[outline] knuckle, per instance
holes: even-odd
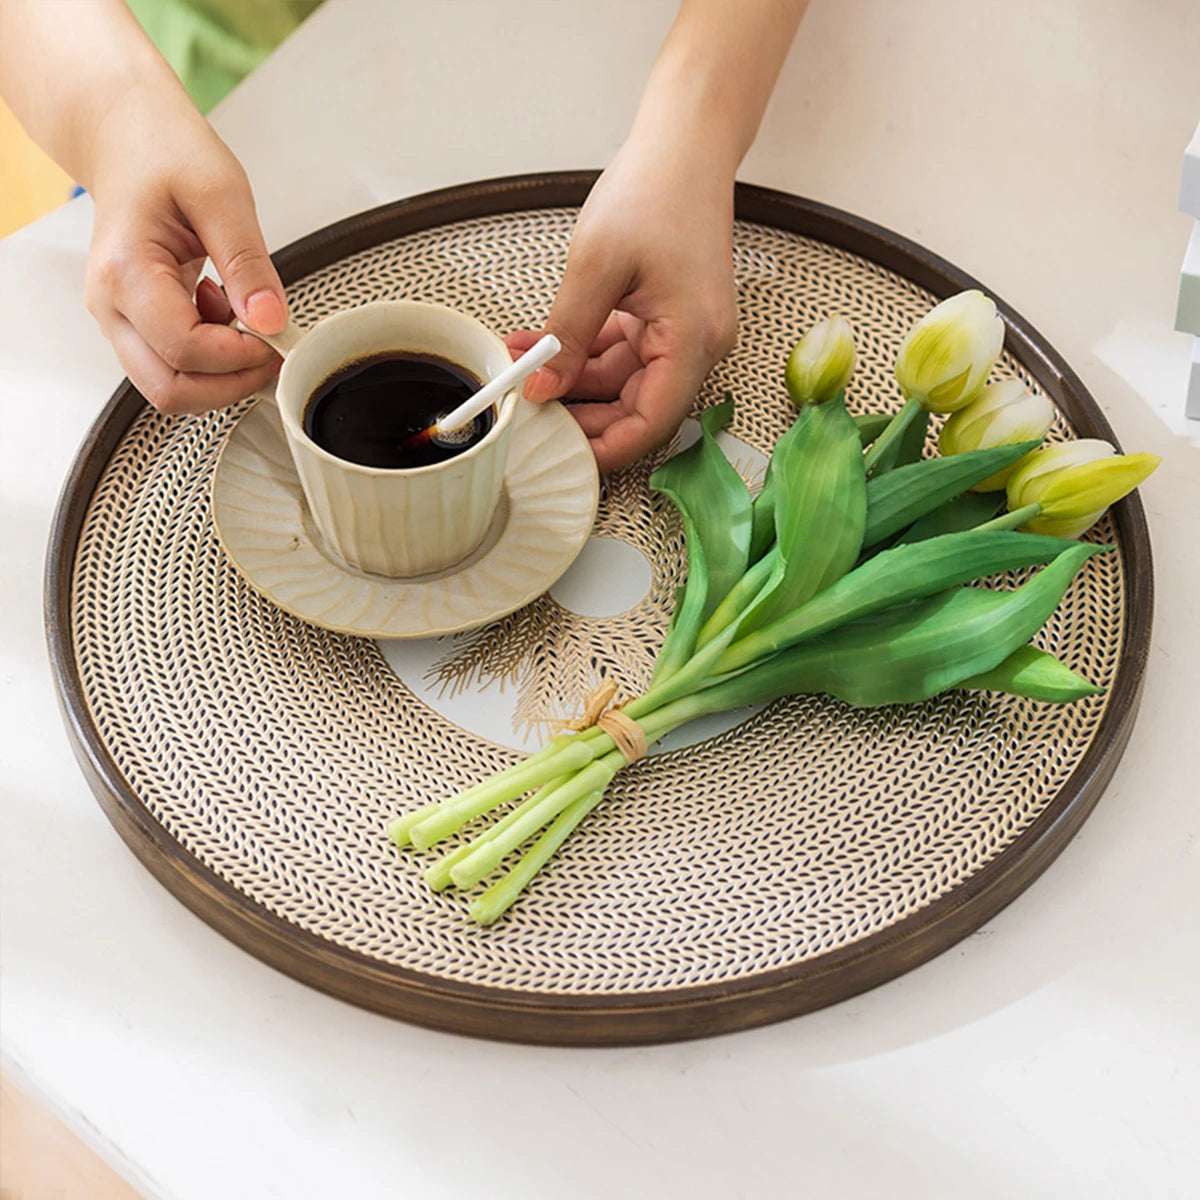
[[[89,276],[85,284],[84,295],[84,301],[86,309],[93,318],[100,322],[102,314],[106,309],[103,289]]]
[[[568,249],[567,264],[567,271],[577,273],[584,278],[588,278],[604,265],[609,257],[604,248],[604,239],[577,235],[572,241]]]
[[[132,257],[128,249],[118,246],[105,249],[95,256],[88,274],[88,282],[98,302],[100,293],[115,294],[120,292],[124,281],[132,271]]]
[[[561,349],[551,363],[556,369],[566,365],[582,364],[587,358],[591,348],[590,330],[581,330],[581,324],[590,324],[591,318],[575,310],[571,294],[562,288],[545,322],[544,332],[556,336],[561,344]]]
[[[558,358],[559,362],[566,361],[573,362],[586,360],[590,348],[580,336],[574,330],[558,324],[554,324],[547,322],[547,331],[554,334],[560,341],[562,349]]]
[[[705,355],[715,363],[730,353],[736,344],[737,336],[736,316],[724,308],[706,313],[701,321],[700,338]]]
[[[223,257],[223,276],[234,278],[242,274],[260,270],[269,260],[264,250],[252,245],[233,246]]]
[[[188,369],[189,364],[188,353],[186,343],[181,339],[175,338],[163,345],[159,352],[160,357],[172,371],[179,372]]]
[[[144,397],[157,411],[165,415],[176,415],[189,411],[175,377],[171,378],[153,382],[146,389],[141,389]]]
[[[162,413],[169,414],[171,410],[171,395],[165,384],[155,382],[148,384],[139,384],[139,390],[145,399],[153,408]]]
[[[249,178],[236,156],[222,155],[217,165],[206,164],[205,168],[192,175],[188,182],[189,191],[198,201],[214,204],[224,203],[231,199],[239,200],[243,193],[250,194]]]
[[[270,256],[263,248],[243,241],[241,245],[230,245],[214,257],[221,272],[221,280],[228,287],[233,286],[237,291],[259,286],[272,269]]]

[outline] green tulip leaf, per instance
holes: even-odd
[[[752,526],[752,504],[747,485],[716,443],[715,435],[728,426],[733,414],[733,402],[730,398],[700,414],[701,436],[694,444],[667,460],[650,476],[650,487],[668,497],[680,514],[687,551],[687,580],[656,663],[655,680],[666,677],[691,655],[699,629],[747,569]]]

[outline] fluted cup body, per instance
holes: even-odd
[[[276,396],[289,449],[298,472],[310,517],[328,552],[356,571],[389,578],[408,578],[446,570],[470,556],[485,538],[499,506],[516,401],[515,389],[500,400],[492,429],[476,444],[443,462],[411,468],[383,468],[358,464],[333,455],[312,440],[304,430],[305,406],[324,381],[354,362],[384,354],[434,355],[458,364],[486,383],[512,363],[503,341],[476,319],[445,306],[415,301],[377,301],[327,317],[307,331],[288,354],[278,380]]]

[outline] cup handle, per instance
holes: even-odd
[[[279,333],[270,335],[259,332],[248,327],[239,319],[234,320],[234,327],[241,332],[255,337],[266,343],[285,359],[306,331],[295,323],[289,315],[285,328]]]

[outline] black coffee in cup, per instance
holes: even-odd
[[[304,433],[318,446],[340,459],[370,467],[398,469],[426,466],[452,458],[480,442],[497,419],[493,406],[477,418],[465,437],[450,445],[415,437],[465,401],[482,387],[482,381],[461,365],[436,356],[402,352],[376,355],[347,364],[321,383],[306,403],[303,420]]]

